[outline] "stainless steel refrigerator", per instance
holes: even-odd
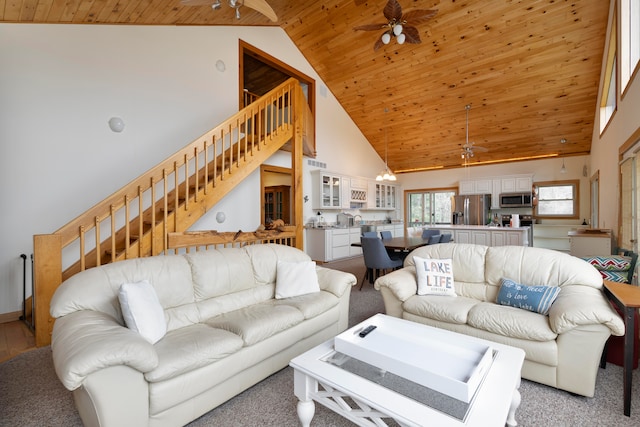
[[[452,216],[452,224],[467,225],[486,225],[490,220],[491,194],[482,194],[480,195],[462,195],[452,196],[452,204],[451,208]]]

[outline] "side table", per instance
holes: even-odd
[[[634,313],[640,306],[640,287],[624,283],[612,282],[604,279],[604,289],[605,295],[623,311],[625,324],[624,353],[623,379],[624,383],[624,414],[630,417],[631,401],[633,359],[633,349],[634,345],[633,340],[635,335],[634,324]]]

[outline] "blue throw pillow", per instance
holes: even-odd
[[[498,304],[511,306],[547,315],[550,308],[560,291],[560,287],[540,286],[532,286],[519,284],[509,279],[503,278],[501,282],[501,287],[497,299]]]

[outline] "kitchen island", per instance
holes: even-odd
[[[362,254],[362,248],[351,245],[354,243],[360,243],[361,227],[365,225],[374,226],[377,233],[381,231],[390,231],[393,237],[404,237],[404,224],[400,222],[391,223],[370,221],[363,224],[350,227],[342,227],[330,226],[319,228],[306,227],[306,234],[305,251],[314,261],[321,262],[328,262],[346,258],[355,257]]]
[[[469,243],[490,246],[529,246],[529,227],[504,227],[473,225],[439,225],[437,226],[425,226],[424,228],[434,229],[439,230],[441,234],[446,233],[451,233],[455,243]]]

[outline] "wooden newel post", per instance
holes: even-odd
[[[34,235],[34,287],[33,296],[35,303],[34,321],[35,337],[36,346],[41,347],[51,344],[51,336],[54,320],[49,314],[50,302],[54,292],[62,282],[62,239],[60,235],[54,234],[47,235]]]

